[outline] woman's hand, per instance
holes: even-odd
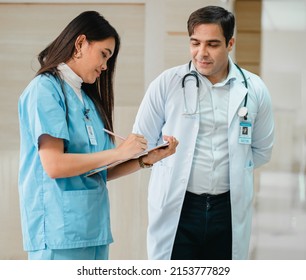
[[[137,154],[142,152],[146,150],[147,148],[147,141],[144,137],[144,136],[137,134],[130,134],[125,140],[116,147],[116,149],[118,153],[120,159],[123,160],[131,158]]]
[[[174,136],[165,136],[163,137],[165,141],[168,141],[169,145],[165,147],[158,149],[156,149],[152,151],[145,156],[142,157],[142,161],[146,164],[153,164],[159,161],[164,158],[169,156],[175,153],[176,152],[176,148],[179,143]]]
[[[175,153],[178,142],[173,136],[164,136],[164,140],[169,142],[169,145],[165,147],[153,150],[146,155],[141,157],[143,163],[148,165],[156,163],[158,161]],[[139,170],[140,166],[138,159],[134,160],[131,160],[123,163],[112,168],[108,169],[107,178],[108,180],[112,180]],[[137,138],[137,141],[140,141],[143,149],[139,152],[141,152],[148,148],[144,146],[145,140],[141,138]],[[140,150],[135,149],[136,153]],[[122,145],[127,143],[122,142]]]

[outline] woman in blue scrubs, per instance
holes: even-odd
[[[39,54],[38,59],[41,66],[36,76],[29,84],[21,95],[18,106],[21,138],[20,153],[19,188],[22,226],[24,247],[29,259],[108,259],[108,246],[113,240],[110,228],[109,197],[106,185],[107,181],[136,171],[143,167],[150,166],[161,159],[174,153],[177,145],[176,138],[168,136],[163,137],[169,142],[168,148],[156,150],[138,159],[126,160],[147,149],[147,141],[142,135],[131,134],[116,147],[112,136],[106,133],[103,128],[113,131],[113,122],[112,118],[114,105],[113,84],[113,76],[121,39],[116,31],[103,16],[93,10],[82,13],[70,22],[57,38]],[[116,161],[126,161],[112,168],[98,172],[91,176],[85,176],[89,171]]]

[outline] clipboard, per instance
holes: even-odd
[[[128,161],[132,159],[136,159],[142,156],[146,155],[151,152],[155,150],[169,146],[169,142],[165,142],[161,144],[150,149],[144,151],[135,155],[134,156],[124,160],[116,161],[107,165],[94,169],[88,172],[83,176],[88,177],[92,175],[102,171],[120,164],[124,162]]]

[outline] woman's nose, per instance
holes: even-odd
[[[101,71],[103,71],[107,70],[107,63],[105,62],[104,61],[101,65]]]

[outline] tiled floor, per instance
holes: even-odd
[[[253,221],[253,227],[251,243],[251,259],[266,260],[270,259],[275,260],[306,260],[306,209],[304,176],[299,176],[298,174],[286,173],[279,173],[267,172],[261,174],[260,181],[260,190],[256,197],[255,204],[255,209]]]

